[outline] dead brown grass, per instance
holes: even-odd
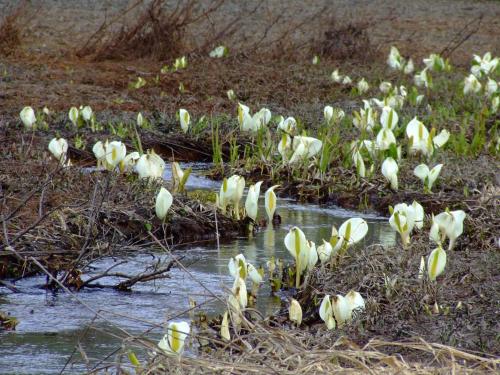
[[[21,45],[22,33],[23,28],[21,19],[26,13],[26,3],[24,1],[12,10],[4,9],[0,12],[6,15],[0,18],[0,55],[8,56],[15,52],[16,49]]]

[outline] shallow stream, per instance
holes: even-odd
[[[223,305],[212,295],[223,296],[224,288],[232,286],[232,279],[228,273],[227,265],[230,258],[242,252],[253,265],[263,265],[272,256],[290,261],[291,257],[283,246],[283,238],[292,226],[298,225],[310,240],[320,245],[322,238],[329,239],[332,224],[338,227],[346,219],[356,216],[364,217],[369,224],[369,231],[364,244],[378,243],[393,244],[396,238],[386,219],[378,216],[365,215],[337,208],[323,208],[319,206],[298,204],[292,201],[278,198],[278,212],[282,218],[281,227],[264,229],[251,238],[236,238],[232,241],[220,244],[220,248],[214,243],[204,246],[195,246],[175,252],[189,270],[189,274],[177,267],[170,272],[170,278],[136,284],[131,293],[119,292],[109,288],[86,289],[76,294],[78,300],[64,292],[52,293],[40,288],[45,282],[45,276],[28,278],[15,283],[22,293],[12,293],[8,290],[0,287],[0,310],[8,312],[19,320],[16,330],[11,332],[0,332],[0,374],[59,374],[69,360],[63,373],[82,373],[98,366],[100,361],[109,356],[100,365],[114,361],[122,343],[123,330],[133,335],[142,335],[157,340],[162,336],[163,324],[170,319],[189,319],[189,296],[209,315],[221,312]],[[112,270],[134,275],[144,270],[151,263],[169,259],[169,255],[161,253],[149,253],[132,256],[106,259],[92,264],[92,268],[85,272],[83,279],[101,273],[114,264],[124,262]],[[218,189],[221,184],[202,177],[202,172],[207,166],[202,164],[192,164],[193,172],[188,182],[188,189]],[[271,297],[269,287],[264,283],[259,292],[258,308],[265,315],[272,314],[279,306],[279,299]],[[98,280],[100,284],[114,285],[117,281],[110,278]],[[78,343],[86,356],[87,364],[78,350],[73,353]],[[258,216],[264,217],[263,198]],[[168,167],[165,179],[170,179]],[[203,282],[205,289],[198,282]]]

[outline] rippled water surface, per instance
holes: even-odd
[[[125,334],[144,335],[155,340],[161,337],[163,330],[161,325],[170,319],[188,318],[189,296],[209,314],[219,313],[224,306],[215,297],[223,295],[224,287],[231,287],[232,281],[227,270],[228,259],[242,252],[250,263],[262,265],[272,256],[291,260],[283,244],[283,239],[291,226],[298,225],[309,239],[320,245],[322,238],[329,239],[332,224],[338,227],[345,220],[358,214],[341,209],[297,204],[288,200],[278,199],[278,212],[282,218],[282,225],[276,229],[268,228],[258,233],[252,238],[235,238],[232,242],[202,246],[197,246],[174,253],[189,270],[189,274],[178,268],[172,268],[170,278],[137,284],[131,293],[119,292],[109,288],[86,289],[73,296],[60,292],[55,294],[41,289],[46,277],[33,277],[15,283],[22,293],[14,294],[0,287],[0,310],[7,311],[20,320],[15,332],[0,332],[0,374],[58,374],[69,360],[64,373],[80,373],[95,367],[100,360],[113,361]],[[112,271],[136,275],[154,262],[169,261],[169,255],[162,253],[149,253],[120,258],[109,258],[93,264],[83,278],[89,278],[119,263]],[[361,215],[369,222],[369,231],[364,243],[381,243],[390,244],[395,241],[395,234],[388,225],[386,219],[375,216]],[[193,164],[193,173],[188,182],[189,189],[218,189],[220,184],[202,177],[201,172],[207,165]],[[263,285],[259,293],[258,308],[265,314],[273,313],[279,306],[279,300],[270,297],[268,285]],[[98,280],[102,285],[116,285],[116,280],[109,278]],[[77,349],[74,354],[77,343],[87,356],[88,366]],[[266,215],[261,201],[260,216]],[[168,167],[164,178],[170,179],[170,171]]]

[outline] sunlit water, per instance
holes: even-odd
[[[104,363],[115,360],[123,339],[127,334],[140,335],[156,340],[161,337],[164,323],[170,319],[188,319],[189,297],[196,301],[197,305],[209,315],[221,312],[224,306],[217,298],[223,297],[224,290],[232,285],[232,280],[228,273],[227,265],[230,258],[242,252],[253,265],[263,265],[271,256],[292,260],[283,244],[283,240],[290,227],[296,225],[301,228],[309,239],[321,244],[323,238],[329,239],[332,224],[338,227],[345,220],[359,214],[341,209],[298,204],[279,198],[277,212],[282,216],[282,226],[275,228],[269,228],[257,233],[253,238],[236,238],[230,242],[220,244],[220,248],[213,244],[180,250],[174,253],[188,269],[188,273],[177,267],[170,272],[171,278],[136,284],[131,293],[119,292],[110,288],[86,289],[76,294],[77,299],[63,292],[51,293],[39,288],[45,283],[45,277],[35,277],[22,280],[15,284],[23,292],[14,294],[0,287],[0,310],[8,312],[20,320],[15,332],[0,332],[0,374],[58,374],[69,360],[64,373],[80,373],[88,371],[105,358]],[[144,270],[154,262],[170,260],[169,254],[151,253],[113,259],[109,258],[95,263],[84,275],[84,279],[100,273],[117,263],[125,262],[112,270],[133,275]],[[386,219],[375,216],[362,215],[369,224],[369,231],[364,243],[377,243],[392,244],[395,240],[395,234],[388,225]],[[193,173],[188,182],[189,189],[218,189],[220,184],[201,177],[200,172],[206,165],[193,164]],[[266,315],[271,314],[279,307],[279,299],[271,297],[269,287],[264,284],[259,291],[258,309]],[[89,364],[85,363],[78,351],[73,352],[78,342],[88,358]],[[100,285],[116,285],[117,279],[99,279]],[[261,203],[260,216],[266,215]],[[168,167],[165,178],[170,179],[170,171]]]

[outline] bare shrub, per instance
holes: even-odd
[[[367,30],[370,25],[366,22],[360,22],[343,24],[339,23],[333,17],[329,24],[321,39],[319,39],[312,51],[322,56],[340,60],[350,59],[367,60],[375,54],[375,49],[371,43]]]

